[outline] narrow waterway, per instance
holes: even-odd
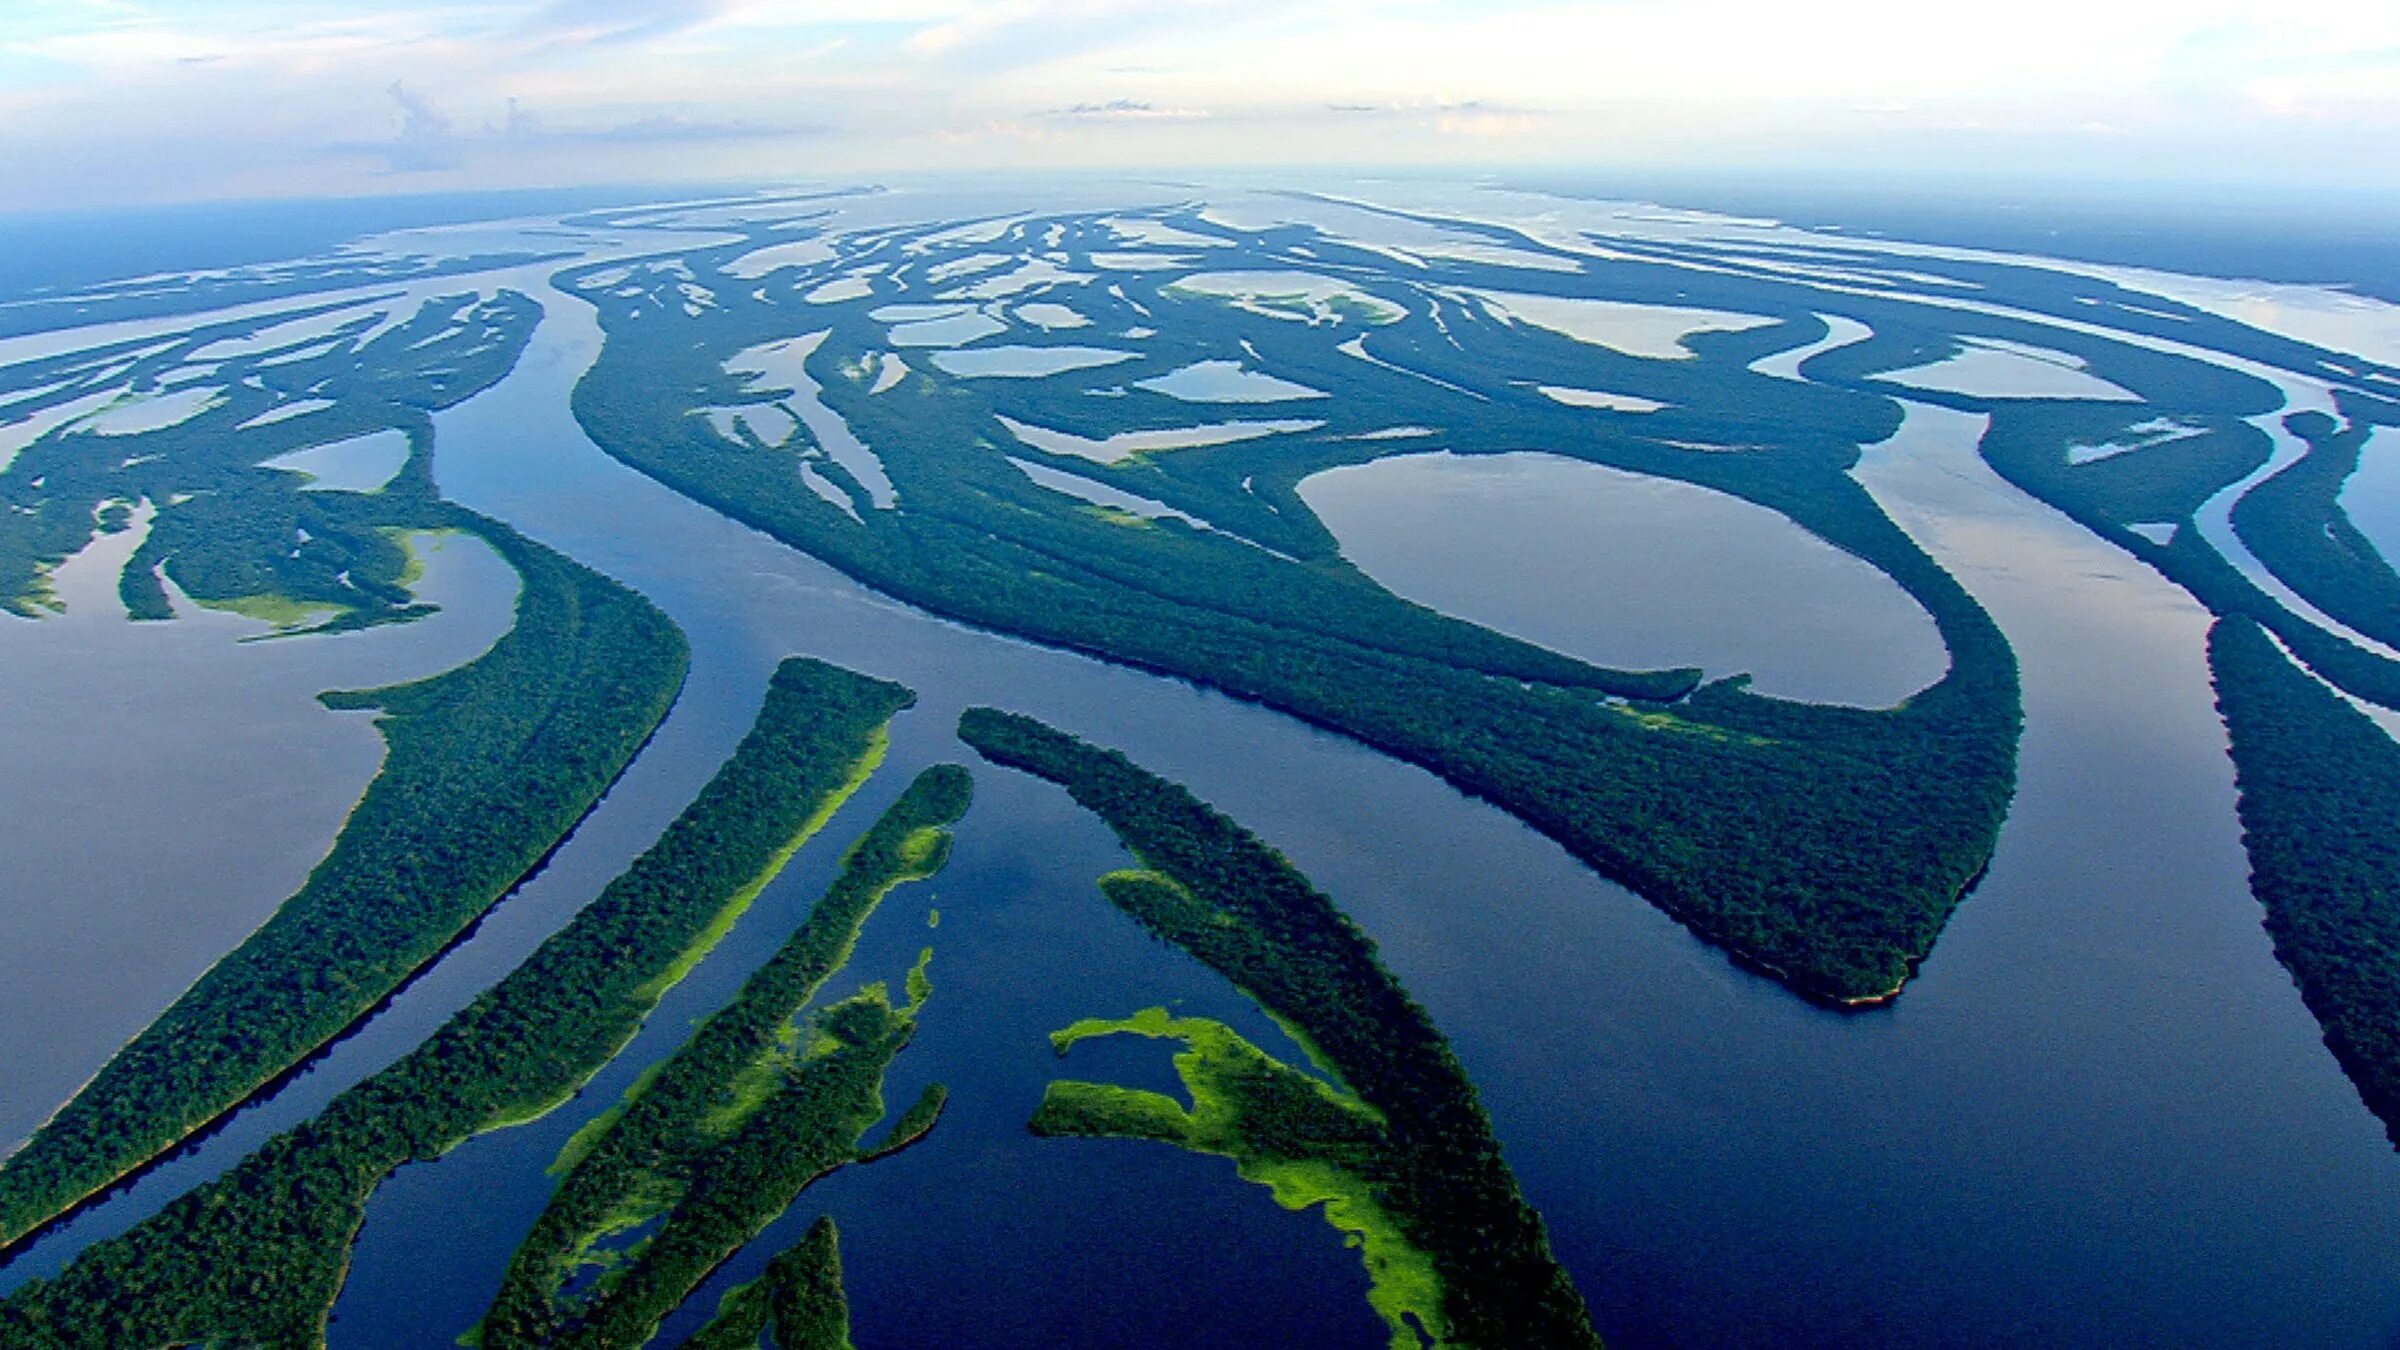
[[[1285,1215],[1223,1163],[1145,1144],[1032,1140],[1021,1128],[1045,1081],[1062,1074],[1164,1087],[1163,1046],[1053,1057],[1042,1034],[1076,1017],[1167,1003],[1281,1042],[1225,985],[1140,935],[1091,886],[1123,854],[1055,789],[978,764],[948,731],[960,707],[989,702],[1041,715],[1187,784],[1284,850],[1356,917],[1461,1053],[1523,1182],[1613,1344],[2386,1345],[2400,1321],[2400,1162],[2335,1066],[2269,948],[2245,883],[2230,777],[2201,655],[2206,616],[2175,588],[1993,477],[1973,455],[1981,420],[1922,407],[1856,471],[1880,502],[1990,609],[2019,651],[2028,712],[2019,797],[1991,869],[1897,1005],[1859,1016],[1824,1012],[1747,973],[1513,819],[1410,768],[1252,705],[953,625],[884,599],[606,459],[572,423],[566,395],[598,348],[590,309],[522,275],[549,315],[514,374],[437,422],[437,472],[446,493],[637,587],[681,623],[694,644],[691,683],[655,742],[547,870],[305,1078],[0,1273],[0,1286],[55,1268],[94,1236],[119,1229],[408,1047],[557,927],[656,835],[740,738],[778,658],[800,652],[910,683],[923,697],[898,723],[892,760],[583,1098],[548,1118],[396,1174],[372,1208],[334,1334],[340,1344],[447,1344],[482,1311],[505,1257],[546,1198],[557,1145],[728,994],[806,910],[844,845],[923,763],[976,762],[980,793],[950,872],[893,896],[832,993],[901,974],[920,946],[935,947],[933,1003],[887,1094],[900,1104],[932,1078],[953,1086],[951,1114],[920,1149],[823,1182],[701,1295],[749,1275],[821,1210],[840,1217],[861,1343],[1102,1346],[1175,1335],[1186,1342],[1381,1346],[1354,1257],[1314,1215]]]

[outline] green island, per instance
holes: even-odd
[[[1051,1082],[1029,1127],[1036,1135],[1150,1139],[1232,1159],[1243,1179],[1269,1187],[1277,1203],[1297,1211],[1322,1204],[1324,1217],[1359,1248],[1370,1277],[1369,1303],[1391,1329],[1394,1350],[1454,1342],[1442,1309],[1443,1284],[1430,1259],[1378,1200],[1378,1190],[1392,1183],[1397,1150],[1378,1112],[1354,1094],[1279,1062],[1221,1023],[1206,1019],[1172,1017],[1159,1007],[1120,1020],[1087,1019],[1052,1035],[1060,1055],[1087,1037],[1122,1034],[1172,1040],[1186,1047],[1173,1060],[1178,1075],[1195,1104],[1189,1111],[1165,1094],[1073,1080]],[[1130,874],[1151,885],[1174,885],[1156,874]]]
[[[2324,629],[2278,602],[2209,544],[2193,521],[2204,502],[2268,462],[2272,448],[2264,432],[2228,416],[2186,418],[2180,430],[2142,442],[2140,413],[2101,405],[2033,405],[1996,410],[1981,453],[2002,477],[2155,568],[2220,618],[2246,618],[2266,628],[2312,670],[2351,693],[2389,707],[2400,707],[2400,665]],[[2340,510],[2339,489],[2356,467],[2372,409],[2345,391],[2338,403],[2355,415],[2339,426],[2322,414],[2294,414],[2286,425],[2311,446],[2303,458],[2247,492],[2231,513],[2235,533],[2292,591],[2363,634],[2388,642],[2400,635],[2400,577]],[[2134,448],[2098,458],[2077,458],[2077,448],[2131,441]]]
[[[925,770],[850,851],[837,878],[806,920],[729,1003],[702,1024],[685,1044],[569,1143],[557,1192],[513,1258],[477,1339],[486,1350],[542,1345],[639,1346],[712,1270],[781,1213],[810,1181],[860,1157],[860,1139],[884,1113],[881,1088],[885,1067],[905,1044],[929,988],[922,960],[909,977],[910,1002],[896,1010],[879,984],[802,1022],[795,1019],[828,978],[847,963],[862,925],[893,888],[934,875],[946,860],[951,837],[943,829],[964,814],[972,794],[966,770],[944,764]],[[943,1099],[935,1089],[897,1122],[887,1153],[931,1129]],[[584,1271],[597,1268],[597,1278],[577,1296],[565,1292]],[[603,1245],[628,1233],[643,1234],[628,1245]]]
[[[1253,699],[1422,767],[1518,816],[1753,967],[1827,1003],[1870,1004],[1896,995],[1987,861],[2014,786],[2019,694],[2014,654],[1984,611],[1846,475],[1860,445],[1888,437],[1899,415],[1890,400],[1767,378],[1727,360],[1638,361],[1526,326],[1484,323],[1463,351],[1417,297],[1405,316],[1359,334],[1368,363],[1315,323],[1257,322],[1215,299],[1178,297],[1136,274],[1111,279],[1126,305],[1087,296],[1096,323],[1156,326],[1107,398],[1062,398],[1060,381],[949,379],[922,361],[880,393],[859,376],[888,337],[870,311],[904,295],[890,289],[837,305],[799,302],[797,290],[902,249],[903,233],[799,275],[793,286],[689,317],[636,285],[600,290],[575,270],[560,279],[598,307],[607,342],[573,397],[577,418],[604,451],[667,485],[930,612]],[[1934,618],[1952,659],[1946,678],[1888,710],[1805,704],[1755,695],[1739,677],[1698,686],[1699,672],[1607,670],[1405,602],[1350,565],[1296,491],[1311,473],[1430,445],[1387,434],[1413,423],[1460,455],[1535,449],[1697,484],[1765,505],[1892,578]],[[1262,365],[1341,396],[1293,404],[1324,428],[1097,462],[1021,443],[1010,427],[1033,422],[1093,439],[1207,416],[1139,386],[1137,374],[1244,348]],[[880,494],[800,431],[778,447],[695,414],[802,387],[868,448],[890,485]],[[1648,437],[1556,404],[1525,385],[1589,383],[1606,370],[1607,385],[1677,402]],[[1099,513],[1030,479],[1017,459],[1142,495],[1210,524]],[[1439,263],[1429,275],[1458,284],[1498,284],[1497,269]],[[727,364],[763,350],[788,373],[737,379]],[[763,238],[689,255],[694,268],[721,264]],[[1066,254],[1088,248],[1089,221],[1065,218]],[[823,327],[824,340],[794,356],[791,334]],[[1029,249],[1043,223],[1011,227]],[[1407,368],[1445,371],[1430,384]]]
[[[2235,504],[2230,519],[2237,535],[2259,560],[2309,602],[2362,635],[2390,645],[2400,645],[2400,575],[2350,519],[2339,503],[2341,490],[2359,466],[2361,454],[2376,425],[2362,415],[2339,422],[2324,413],[2287,415],[2284,426],[2310,447],[2301,458],[2251,489]],[[2359,407],[2365,401],[2339,394],[2345,412]]]
[[[92,1245],[55,1278],[30,1281],[0,1302],[0,1344],[26,1350],[203,1344],[320,1345],[367,1202],[380,1181],[403,1162],[437,1158],[476,1133],[536,1118],[567,1100],[630,1041],[672,980],[863,780],[884,749],[887,722],[915,698],[903,687],[796,657],[778,667],[757,720],[732,756],[652,847],[514,970],[398,1062],[341,1093],[314,1118],[273,1138],[221,1176],[181,1196],[128,1232]]]
[[[18,557],[20,588],[41,576],[22,550],[80,501],[159,497],[162,505],[119,584],[134,617],[172,618],[161,569],[202,602],[249,612],[332,613],[323,630],[405,621],[430,610],[411,598],[410,532],[455,529],[481,537],[510,564],[521,581],[511,630],[476,660],[408,685],[324,694],[327,707],[376,711],[387,755],[323,860],[268,921],[214,965],[0,1166],[0,1252],[150,1162],[290,1071],[387,998],[537,867],[609,789],[674,703],[688,667],[687,644],[671,620],[636,593],[494,521],[440,499],[432,486],[430,425],[422,407],[388,402],[414,387],[367,369],[349,383],[383,391],[318,413],[329,425],[303,432],[310,419],[290,419],[235,436],[211,420],[131,438],[130,470],[88,445],[111,437],[58,434],[34,445],[43,511],[0,513],[0,555]],[[250,466],[288,442],[345,433],[359,420],[398,420],[414,429],[406,462],[391,482],[373,493],[300,490],[295,473]],[[505,362],[459,388],[462,396],[505,373]],[[0,476],[0,497],[12,493],[22,460]],[[111,521],[82,506],[84,534]],[[70,551],[85,542],[69,531],[52,542]]]
[[[2400,860],[2391,805],[2400,789],[2400,747],[2329,685],[2376,704],[2400,708],[2400,665],[2294,613],[2216,552],[2193,522],[2204,501],[2267,464],[2272,449],[2265,433],[2234,418],[2195,418],[2143,438],[2137,413],[2103,407],[2031,406],[1996,412],[1982,452],[2000,474],[2155,568],[2217,616],[2208,643],[2210,666],[2236,772],[2245,849],[2277,957],[2292,975],[2340,1065],[2400,1146]],[[2374,425],[2393,416],[2387,406],[2345,390],[2335,394],[2343,421],[2316,412],[2288,415],[2284,426],[2309,446],[2301,458],[2250,489],[2231,510],[2235,534],[2291,591],[2361,634],[2388,643],[2400,637],[2400,577],[2344,512],[2339,499]],[[2074,447],[2131,443],[2133,448],[2097,458],[2077,457]]]
[[[409,621],[431,611],[413,601],[402,578],[408,560],[391,535],[392,528],[443,528],[441,512],[416,510],[437,500],[431,469],[433,415],[493,386],[513,368],[540,320],[539,304],[506,291],[485,300],[469,294],[437,298],[378,334],[371,316],[343,326],[333,339],[218,359],[210,347],[309,310],[204,326],[165,344],[137,340],[53,358],[36,367],[47,392],[11,410],[20,415],[115,395],[111,406],[137,409],[204,364],[215,392],[184,419],[135,434],[111,434],[72,420],[26,445],[0,472],[0,614],[35,617],[57,608],[48,574],[100,532],[122,531],[136,505],[153,508],[147,529],[119,580],[120,598],[133,618],[172,619],[166,581],[203,607],[331,616],[324,626],[339,629]],[[379,432],[406,437],[407,460],[380,492],[332,491],[273,461],[295,452],[342,447]]]
[[[2260,626],[2243,618],[2221,619],[2210,634],[2209,656],[2219,704],[2228,728],[2253,891],[2262,903],[2277,957],[2291,973],[2334,1054],[2396,1144],[2400,1144],[2400,814],[2400,747],[2362,712],[2293,664]]]
[[[772,1259],[762,1277],[728,1291],[710,1322],[682,1344],[688,1350],[853,1350],[836,1226],[830,1217],[819,1217],[798,1244]]]
[[[1167,1117],[1147,1095],[1070,1087],[1046,1097],[1035,1127],[1055,1133],[1132,1133],[1227,1153],[1287,1203],[1327,1200],[1331,1222],[1358,1234],[1374,1281],[1376,1305],[1404,1346],[1420,1333],[1462,1348],[1599,1345],[1581,1298],[1551,1252],[1543,1222],[1519,1191],[1469,1079],[1439,1031],[1380,961],[1371,940],[1281,855],[1183,789],[1109,752],[1023,716],[977,707],[960,719],[960,737],[991,761],[1051,780],[1107,823],[1148,869],[1105,877],[1105,895],[1149,930],[1228,979],[1289,1030],[1339,1087],[1324,1089],[1208,1024],[1144,1015],[1129,1022],[1084,1024],[1061,1033],[1061,1049],[1083,1036],[1118,1030],[1173,1036],[1190,1047],[1177,1061],[1200,1109]]]

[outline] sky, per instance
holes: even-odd
[[[535,186],[854,179],[915,171],[1438,167],[1490,171],[1519,167],[1940,180],[1982,176],[2097,184],[2202,183],[2227,191],[2362,192],[2400,185],[2400,0],[1583,0],[500,0],[0,0],[0,210]]]

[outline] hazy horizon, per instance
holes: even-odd
[[[753,182],[945,171],[1405,169],[1800,177],[1945,185],[2041,182],[2080,191],[2284,189],[2302,209],[2317,195],[2382,194],[2400,171],[2400,13],[2364,0],[2069,5],[2053,0],[1932,16],[1878,0],[1842,0],[1800,11],[1752,0],[1706,7],[1652,3],[1125,3],[1120,0],[903,0],[867,11],[825,3],[763,4],[745,0],[539,0],[484,6],[255,0],[208,6],[123,0],[53,0],[20,8],[0,35],[0,155],[11,170],[10,210],[595,185]]]

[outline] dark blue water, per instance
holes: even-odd
[[[932,1081],[952,1089],[943,1121],[923,1143],[893,1158],[822,1181],[669,1324],[679,1334],[697,1326],[727,1286],[752,1277],[821,1212],[837,1216],[860,1322],[889,1343],[954,1344],[964,1326],[994,1344],[1123,1345],[1125,1328],[1169,1316],[1198,1343],[1255,1344],[1295,1335],[1312,1344],[1377,1344],[1381,1330],[1364,1303],[1364,1270],[1317,1215],[1284,1213],[1234,1176],[1231,1163],[1144,1143],[1032,1140],[1024,1130],[1050,1077],[1075,1076],[1183,1095],[1163,1042],[1110,1038],[1060,1060],[1045,1038],[1077,1018],[1157,1004],[1226,1021],[1259,1043],[1295,1055],[1268,1020],[1211,973],[1155,942],[1100,897],[1090,879],[1128,860],[1111,835],[1054,788],[1012,773],[985,772],[950,866],[934,881],[897,890],[869,924],[853,962],[824,989],[820,1004],[878,979],[896,991],[923,946],[933,946],[933,996],[885,1088],[895,1112]],[[333,1332],[336,1345],[446,1347],[483,1309],[511,1252],[550,1195],[542,1169],[576,1126],[616,1100],[640,1067],[678,1044],[694,1009],[720,1004],[738,974],[764,959],[805,912],[836,852],[906,780],[909,765],[948,739],[916,712],[894,762],[754,910],[637,1042],[572,1106],[531,1127],[481,1138],[437,1163],[403,1169],[381,1191]],[[962,1246],[974,1257],[961,1279]]]
[[[1517,822],[1412,769],[1250,705],[941,622],[882,599],[606,460],[572,426],[564,394],[597,340],[587,310],[551,295],[551,318],[512,380],[440,421],[444,490],[642,589],[692,636],[693,680],[659,738],[547,873],[306,1079],[0,1275],[11,1284],[139,1215],[415,1042],[587,899],[685,803],[745,730],[776,659],[804,652],[912,684],[924,699],[898,723],[892,760],[576,1104],[395,1176],[372,1208],[335,1334],[345,1344],[445,1343],[482,1311],[502,1261],[548,1196],[542,1170],[567,1135],[731,992],[812,901],[840,848],[922,763],[970,758],[948,733],[958,707],[997,702],[1123,749],[1257,829],[1337,897],[1454,1042],[1561,1254],[1614,1344],[2008,1344],[2386,1345],[2400,1321],[2400,1163],[2327,1054],[2259,930],[2232,816],[2231,778],[2199,655],[2200,613],[2156,578],[1975,469],[1972,426],[1922,417],[1861,476],[1995,614],[2024,662],[2028,722],[2021,796],[1991,870],[1896,1008],[1857,1017],[1822,1012],[1747,974]],[[1139,1143],[1032,1140],[1021,1128],[1044,1083],[1060,1073],[1167,1088],[1164,1045],[1087,1046],[1058,1062],[1044,1037],[1066,1021],[1159,1003],[1226,1018],[1270,1046],[1273,1033],[1213,976],[1145,939],[1092,890],[1115,845],[1052,788],[979,766],[979,798],[946,874],[890,898],[833,997],[866,978],[896,981],[930,941],[935,995],[889,1086],[896,1107],[932,1078],[952,1085],[952,1113],[918,1149],[824,1181],[702,1293],[749,1276],[821,1211],[839,1218],[862,1345],[1382,1344],[1354,1257],[1316,1216],[1284,1214],[1224,1162]]]

